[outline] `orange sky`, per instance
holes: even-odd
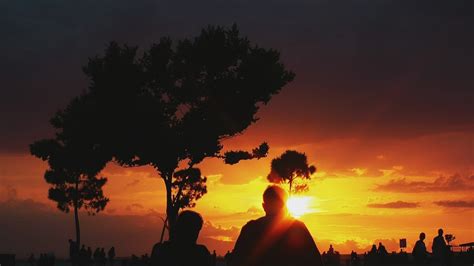
[[[225,165],[216,159],[206,160],[199,166],[208,178],[208,193],[197,203],[196,210],[202,214],[206,222],[199,240],[221,254],[232,248],[241,227],[249,220],[262,215],[261,198],[272,159],[289,148],[304,152],[318,169],[305,196],[311,197],[310,212],[300,217],[307,225],[321,250],[326,250],[331,242],[342,253],[364,249],[381,239],[389,250],[397,250],[399,238],[407,238],[410,250],[420,232],[426,232],[428,248],[439,226],[456,236],[456,243],[474,241],[474,117],[472,105],[474,26],[472,14],[465,7],[467,1],[384,1],[378,0],[337,2],[297,0],[287,1],[159,1],[137,0],[133,1],[114,1],[112,9],[108,1],[8,1],[0,11],[2,41],[0,71],[2,75],[0,94],[0,253],[13,252],[24,258],[31,252],[54,252],[63,257],[67,252],[67,238],[74,237],[73,216],[59,212],[47,197],[48,187],[42,176],[47,165],[28,154],[28,143],[54,135],[48,121],[55,113],[87,88],[89,82],[80,70],[89,57],[102,53],[105,44],[113,40],[146,49],[165,35],[173,39],[192,38],[206,25],[212,24],[229,26],[236,22],[244,36],[259,46],[278,50],[286,67],[296,73],[296,78],[257,113],[260,120],[241,135],[224,143],[224,150],[254,148],[265,140],[271,146],[268,158],[255,161],[245,161],[233,166]],[[148,253],[159,238],[165,202],[163,183],[151,168],[123,168],[110,164],[102,173],[110,179],[104,189],[110,202],[105,211],[94,217],[81,213],[82,239],[86,245],[108,247],[115,244],[118,256]]]
[[[262,216],[261,195],[268,183],[266,177],[269,171],[270,160],[287,149],[295,149],[306,153],[310,162],[319,168],[311,180],[309,192],[302,194],[310,198],[310,212],[299,218],[305,222],[321,250],[326,250],[331,242],[340,252],[347,253],[353,250],[366,250],[373,242],[383,241],[390,250],[398,250],[398,239],[407,237],[410,251],[420,231],[427,233],[427,246],[439,227],[456,236],[456,244],[474,240],[474,215],[472,191],[474,184],[472,157],[472,135],[458,132],[405,139],[388,139],[384,140],[354,139],[324,140],[312,143],[302,140],[297,142],[285,139],[285,134],[266,135],[271,147],[268,158],[252,161],[244,161],[234,166],[226,165],[216,159],[206,160],[200,166],[204,175],[208,176],[208,193],[199,201],[195,209],[201,213],[206,221],[200,241],[221,254],[232,247],[241,226],[249,220]],[[133,216],[142,221],[144,228],[153,228],[157,233],[142,240],[147,243],[158,240],[161,223],[158,218],[165,210],[165,194],[162,181],[150,167],[132,168],[122,168],[111,163],[102,173],[110,179],[104,190],[110,201],[105,212],[98,215],[114,217]],[[28,155],[2,155],[0,162],[1,188],[10,193],[1,193],[0,202],[31,200],[51,206],[52,213],[59,213],[47,199],[47,186],[42,177],[46,164]],[[256,145],[265,121],[262,126],[251,127],[245,134],[225,143],[226,148],[249,148]],[[97,240],[92,236],[88,238],[84,228],[84,243],[109,243],[105,240]],[[119,254],[127,254],[124,249],[129,249],[128,244],[117,241]],[[86,217],[82,225],[86,227],[98,217]],[[72,227],[69,232],[60,232],[64,239],[73,235]],[[135,252],[148,253],[146,244]],[[138,243],[144,236],[136,235]],[[154,221],[146,222],[153,217]]]

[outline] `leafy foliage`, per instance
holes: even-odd
[[[51,185],[48,195],[49,199],[55,201],[59,210],[68,213],[71,208],[77,207],[78,209],[85,208],[89,214],[93,215],[103,210],[109,200],[103,194],[102,188],[108,180],[104,177],[97,178],[97,174],[101,171],[107,160],[103,158],[100,158],[100,154],[87,149],[83,146],[75,145],[65,145],[56,140],[49,139],[36,142],[29,146],[32,154],[48,162],[49,168],[44,175],[46,182]]]
[[[303,153],[298,152],[293,150],[287,150],[280,156],[272,160],[271,165],[271,171],[267,178],[270,182],[275,183],[289,183],[289,193],[300,193],[308,190],[308,185],[304,181],[310,179],[312,174],[316,173],[316,167],[312,165],[308,165],[307,156]]]
[[[222,158],[228,165],[244,160],[265,157],[268,151],[268,144],[264,143],[251,152],[241,151],[229,151],[222,154],[222,141],[240,133],[258,120],[256,114],[260,106],[267,104],[273,95],[294,78],[294,74],[286,70],[277,51],[252,45],[247,38],[241,37],[236,25],[230,28],[210,26],[202,30],[199,36],[174,42],[166,37],[142,52],[136,47],[111,42],[102,56],[93,57],[83,69],[90,81],[89,88],[81,95],[73,99],[65,109],[58,112],[51,121],[56,130],[56,140],[65,143],[78,143],[91,149],[100,156],[98,162],[103,167],[108,160],[114,160],[124,166],[152,165],[164,181],[167,191],[167,215],[175,216],[181,208],[194,206],[196,201],[207,192],[206,179],[195,166],[208,157]],[[170,228],[175,217],[169,217]],[[92,173],[96,167],[92,165]]]

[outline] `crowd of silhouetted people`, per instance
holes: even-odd
[[[39,256],[38,261],[35,257],[34,254],[31,254],[28,259],[27,261],[30,266],[54,266],[56,261],[54,254],[48,253],[41,253]]]
[[[115,258],[116,255],[114,247],[110,247],[106,255],[105,248],[101,248],[97,247],[93,253],[91,247],[86,248],[83,244],[80,249],[76,242],[70,239],[69,240],[69,255],[71,263],[75,266],[82,266],[91,265],[104,266],[107,264],[114,266]]]
[[[353,250],[349,258],[342,262],[340,253],[331,245],[327,252],[320,253],[312,237],[304,223],[294,219],[287,215],[286,205],[287,195],[285,191],[278,186],[270,186],[264,191],[262,205],[266,216],[248,222],[241,230],[232,252],[228,251],[223,258],[223,263],[228,266],[335,266],[342,265],[353,266],[402,265],[412,264],[419,265],[447,266],[456,265],[474,265],[472,249],[458,258],[455,265],[453,253],[443,236],[443,229],[438,229],[438,235],[433,239],[432,253],[428,252],[424,241],[426,237],[425,233],[420,233],[419,239],[414,246],[411,260],[406,251],[389,253],[383,243],[374,244],[368,252],[359,255]],[[216,266],[217,256],[215,250],[211,254],[205,245],[196,244],[198,237],[203,225],[203,219],[199,213],[185,209],[178,216],[173,234],[169,241],[161,242],[154,245],[150,256],[146,254],[141,256],[132,255],[129,259],[122,258],[119,266]],[[70,260],[73,266],[114,266],[116,258],[115,248],[111,247],[106,254],[105,248],[96,248],[93,253],[91,247],[79,246],[73,240],[69,240],[69,250]],[[28,260],[31,266],[53,266],[55,262],[54,256],[50,254],[42,254],[36,263],[33,253]]]

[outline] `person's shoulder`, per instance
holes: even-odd
[[[207,247],[204,245],[197,244],[196,246],[196,250],[200,252],[201,253],[205,254],[210,255],[210,253]]]
[[[168,241],[164,241],[166,242],[159,242],[154,245],[152,249],[152,253],[159,251],[165,250],[169,248],[170,246],[170,242]]]
[[[305,230],[306,232],[307,228],[306,225],[302,221],[292,218],[291,217],[289,221],[290,223],[292,228],[294,229]]]
[[[242,228],[242,230],[247,230],[258,227],[262,224],[264,223],[264,217],[262,217],[257,219],[248,221]]]

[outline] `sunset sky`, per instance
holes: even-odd
[[[285,65],[296,73],[296,78],[257,113],[260,120],[241,135],[224,143],[224,150],[253,148],[265,140],[270,146],[269,157],[229,166],[216,159],[205,160],[199,167],[208,178],[208,192],[195,207],[206,221],[199,241],[221,254],[232,248],[242,226],[249,220],[263,215],[261,194],[267,185],[271,159],[291,148],[307,154],[308,160],[318,168],[307,193],[309,212],[298,218],[306,223],[320,250],[327,250],[331,242],[342,253],[367,250],[370,245],[382,241],[390,251],[398,251],[398,239],[407,237],[410,251],[420,232],[426,232],[429,247],[438,227],[455,235],[457,244],[474,241],[474,31],[473,2],[469,0],[451,1],[432,0],[428,1],[351,0],[346,2],[314,0],[275,0],[183,1],[159,0],[52,1],[17,0],[0,2],[0,167],[0,253],[15,252],[20,258],[35,253],[53,251],[60,256],[66,256],[68,238],[74,238],[73,215],[61,213],[47,197],[48,186],[42,177],[47,165],[29,154],[27,145],[36,140],[54,136],[48,119],[88,86],[81,69],[89,57],[100,54],[111,39],[147,48],[165,34],[175,38],[192,37],[208,24],[230,25],[235,22],[251,41],[280,51]],[[163,182],[151,167],[126,168],[110,163],[102,173],[109,179],[104,191],[110,202],[105,210],[92,218],[81,212],[82,240],[87,246],[115,247],[119,256],[150,253],[152,245],[159,240],[165,206],[165,194]]]

